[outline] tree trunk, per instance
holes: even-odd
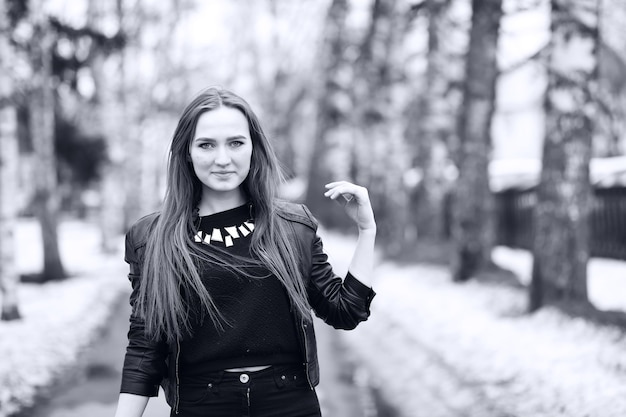
[[[361,47],[361,54],[356,66],[358,71],[355,83],[355,94],[357,102],[355,124],[359,136],[354,143],[355,156],[354,160],[355,176],[358,182],[368,187],[377,221],[378,236],[388,254],[393,255],[399,254],[405,246],[408,217],[408,202],[403,176],[409,165],[409,155],[403,132],[398,103],[394,97],[397,80],[401,78],[397,71],[398,65],[398,55],[402,31],[401,18],[399,11],[399,2],[395,0],[375,0],[372,7],[368,32]]]
[[[31,45],[31,54],[33,73],[33,87],[29,103],[29,126],[38,167],[35,171],[35,182],[34,209],[41,226],[43,245],[43,269],[41,277],[41,282],[63,279],[66,275],[62,264],[59,250],[57,229],[59,205],[54,137],[54,90],[51,64],[52,32],[48,24],[47,19],[43,14],[41,5],[33,5],[32,10],[34,25],[33,41]]]
[[[116,89],[115,104],[118,109],[117,115],[120,119],[116,122],[121,126],[118,132],[119,137],[118,142],[124,144],[126,150],[125,155],[133,155],[133,158],[125,158],[122,167],[124,174],[137,180],[124,182],[124,203],[121,229],[125,230],[135,221],[145,214],[142,208],[142,180],[143,173],[141,160],[143,152],[140,135],[135,134],[137,128],[136,123],[129,114],[129,101],[127,67],[128,48],[124,47],[117,52],[119,67],[116,78]],[[132,29],[128,21],[126,8],[128,2],[124,0],[116,0],[115,12],[118,24],[118,30],[127,37],[126,41],[131,44],[134,40],[129,38]],[[136,15],[140,14],[135,11]]]
[[[415,149],[413,164],[421,174],[420,182],[411,193],[411,213],[416,222],[411,222],[411,226],[413,238],[433,240],[443,240],[445,233],[444,199],[449,187],[445,172],[448,162],[447,138],[450,134],[450,121],[447,95],[448,81],[445,75],[445,66],[449,64],[440,41],[444,28],[445,15],[450,0],[426,0],[425,7],[428,17],[428,35],[427,64],[423,84],[423,89],[416,99],[411,102],[409,109],[409,116],[406,135]]]
[[[113,80],[111,72],[115,68],[115,77],[119,77],[121,66],[115,61],[115,57],[107,56],[102,52],[98,52],[94,58],[91,66],[95,85],[94,106],[95,130],[105,138],[107,145],[107,161],[102,169],[100,219],[101,241],[101,248],[106,253],[114,253],[119,247],[117,238],[123,233],[124,225],[124,212],[126,193],[123,168],[124,153],[122,120],[124,116],[123,105],[116,100],[116,84]],[[88,4],[88,25],[101,32],[102,21],[108,16],[119,15],[118,10],[111,10],[113,5],[94,0],[90,0]]]
[[[15,108],[5,104],[0,110],[0,290],[2,310],[1,315],[1,320],[12,320],[20,318],[17,289],[19,281],[19,275],[17,271],[15,252],[15,228],[17,219],[16,194],[18,189],[17,185],[18,171],[17,167],[19,158],[17,139],[17,125]],[[5,90],[6,77],[2,75],[0,81],[0,89]],[[0,55],[5,56],[5,45],[0,45]],[[1,100],[7,99],[4,93],[0,93]],[[4,43],[3,38],[0,43]]]
[[[490,255],[494,240],[494,203],[489,187],[488,167],[491,150],[491,127],[495,104],[495,91],[497,75],[497,65],[496,56],[502,7],[502,0],[472,0],[473,11],[466,67],[466,77],[458,133],[461,144],[459,159],[459,174],[456,185],[454,200],[453,236],[455,247],[452,263],[453,277],[454,281],[465,281],[490,263]]]
[[[296,162],[296,156],[293,133],[294,129],[294,123],[297,119],[297,113],[307,93],[305,87],[296,85],[289,73],[278,67],[275,72],[268,96],[268,114],[282,116],[270,118],[271,130],[274,140],[275,149],[284,171],[287,178],[291,178],[297,175]]]
[[[296,175],[294,140],[292,133],[295,115],[304,95],[304,89],[295,87],[292,74],[288,71],[289,56],[281,48],[281,34],[278,28],[279,22],[287,17],[280,14],[279,8],[276,0],[270,0],[268,5],[272,16],[273,24],[271,39],[272,49],[275,55],[272,69],[273,73],[269,83],[257,87],[263,91],[263,95],[268,115],[282,115],[278,117],[268,117],[271,135],[275,138],[274,143],[276,153],[287,178],[291,178]]]
[[[595,105],[591,96],[597,84],[597,4],[591,8],[588,1],[562,0],[552,0],[551,42],[548,70],[548,86],[545,98],[546,122],[546,134],[543,151],[543,165],[535,210],[535,238],[533,244],[534,261],[530,291],[530,311],[536,310],[546,303],[562,301],[588,302],[586,269],[589,256],[589,217],[591,206],[591,188],[589,178],[589,167],[594,126]]]
[[[19,277],[16,267],[15,250],[15,228],[17,217],[16,195],[18,190],[17,182],[19,154],[17,136],[17,116],[15,106],[11,97],[13,93],[10,64],[14,55],[6,34],[9,33],[6,16],[7,9],[5,0],[0,0],[0,297],[1,309],[0,320],[14,320],[20,318],[17,289]]]
[[[305,201],[321,222],[328,227],[336,227],[345,224],[345,218],[340,207],[328,203],[323,196],[325,184],[332,181],[349,178],[351,133],[349,114],[352,108],[352,99],[350,94],[351,66],[345,54],[348,43],[346,31],[346,20],[348,13],[348,0],[333,0],[327,16],[324,31],[325,35],[320,55],[321,68],[322,68],[320,93],[317,99],[317,124],[315,141],[309,169],[307,191]]]

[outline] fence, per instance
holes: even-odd
[[[611,188],[598,188],[594,189],[591,217],[590,221],[591,233],[591,240],[590,244],[591,256],[626,260],[626,187],[613,187]],[[497,224],[497,243],[506,246],[530,250],[533,242],[533,209],[536,203],[536,191],[532,188],[524,190],[509,189],[495,193]]]

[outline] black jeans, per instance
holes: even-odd
[[[321,417],[320,407],[316,393],[309,387],[304,368],[298,365],[277,365],[260,371],[252,372],[228,372],[222,371],[209,373],[203,383],[180,385],[179,414],[171,413],[171,417]]]

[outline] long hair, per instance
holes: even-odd
[[[279,163],[257,117],[244,99],[227,90],[211,87],[200,92],[183,111],[173,136],[168,160],[166,193],[160,215],[149,236],[143,263],[141,284],[137,301],[137,314],[144,319],[146,335],[153,339],[164,339],[170,342],[191,333],[189,295],[200,304],[201,311],[207,314],[217,328],[222,330],[227,322],[217,307],[211,295],[202,283],[199,267],[202,262],[225,267],[237,273],[250,276],[242,263],[235,263],[221,251],[204,248],[193,241],[195,231],[194,211],[201,198],[202,184],[196,176],[189,155],[189,147],[201,114],[223,106],[239,110],[247,118],[253,147],[250,170],[242,186],[254,209],[255,230],[251,240],[252,261],[264,266],[280,280],[287,292],[292,306],[300,317],[310,321],[310,312],[299,254],[295,249],[299,248],[292,228],[277,220],[275,200],[278,188],[283,179]]]

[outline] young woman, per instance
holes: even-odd
[[[149,398],[157,395],[159,386],[163,386],[172,416],[206,416],[295,417],[321,416],[314,387],[318,384],[319,374],[311,311],[336,328],[351,329],[369,317],[369,306],[374,294],[370,287],[376,224],[366,188],[344,181],[327,184],[324,195],[343,204],[347,213],[358,224],[359,236],[347,276],[343,280],[333,273],[316,232],[317,223],[306,206],[278,201],[276,192],[282,178],[274,152],[250,106],[240,97],[224,89],[210,88],[201,92],[184,110],[173,137],[168,164],[167,189],[162,210],[138,220],[127,233],[125,259],[130,265],[129,278],[132,284],[130,330],[116,417],[138,417],[142,415]]]

